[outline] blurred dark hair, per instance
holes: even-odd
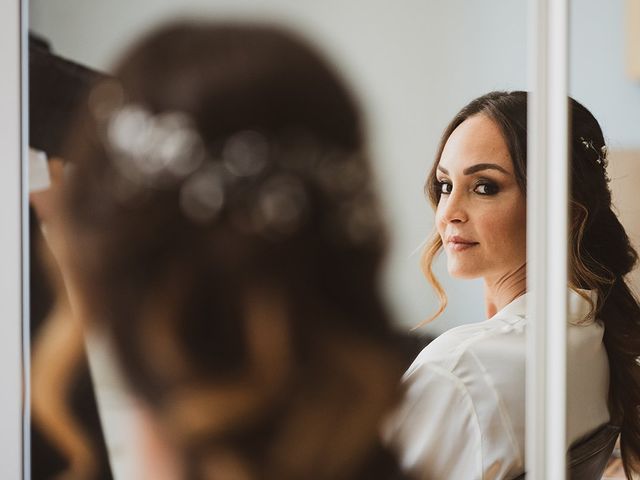
[[[621,449],[626,474],[630,479],[632,472],[640,473],[640,374],[637,361],[640,354],[640,305],[624,279],[637,263],[637,254],[631,244],[628,236],[613,210],[607,174],[607,150],[601,127],[595,118],[581,103],[569,98],[571,163],[570,168],[569,283],[572,288],[594,290],[598,298],[593,314],[605,324],[604,343],[609,357],[610,373],[610,410],[612,421],[621,425]],[[506,92],[490,92],[473,100],[458,113],[444,131],[433,165],[425,185],[425,191],[434,209],[440,200],[436,176],[436,169],[446,142],[453,131],[469,117],[480,114],[488,116],[499,126],[506,142],[514,167],[517,182],[522,192],[526,195],[527,150],[527,93],[522,91]],[[433,276],[431,264],[442,245],[438,235],[434,235],[424,250],[423,269],[442,298],[446,298],[442,289]],[[447,301],[443,301],[437,315],[444,309]]]
[[[379,419],[392,405],[401,367],[391,334],[389,316],[379,291],[379,274],[387,241],[377,208],[359,112],[344,84],[315,50],[290,33],[264,25],[176,24],[151,33],[129,51],[114,72],[117,81],[97,85],[89,96],[65,156],[74,165],[64,200],[70,266],[92,322],[108,330],[132,390],[150,406],[189,465],[188,478],[216,478],[208,466],[233,463],[254,478],[351,478],[376,440]],[[191,125],[204,149],[204,163],[194,171],[176,176],[165,172],[150,179],[126,175],[137,155],[124,158],[113,148],[109,120],[126,110],[155,123],[176,114]],[[230,141],[238,138],[258,138],[261,168],[238,173],[224,161]],[[195,201],[197,207],[216,207],[217,211],[194,217],[185,206],[185,189],[197,175],[220,175]],[[281,214],[293,221],[283,224],[266,221]],[[271,197],[261,196],[273,182],[278,186]],[[294,195],[277,196],[293,185]],[[210,197],[213,188],[219,188],[217,200]],[[252,144],[239,144],[240,151],[252,148]]]
[[[73,122],[73,116],[93,83],[106,76],[55,54],[46,40],[30,31],[29,36],[29,146],[46,152],[49,157],[61,156],[64,141]],[[81,443],[92,446],[95,479],[107,480],[112,477],[84,347],[75,352],[79,356],[68,390],[68,399],[69,414],[76,418],[79,429],[85,433]],[[54,304],[55,294],[42,254],[42,241],[39,220],[32,207],[29,211],[29,324],[31,344],[36,346]],[[51,478],[65,469],[67,461],[64,454],[66,450],[64,442],[51,443],[44,434],[49,433],[34,415],[31,424],[30,460],[32,478]],[[38,410],[38,400],[32,396],[34,412]],[[51,378],[50,383],[56,383],[59,379]]]
[[[29,146],[44,151],[51,157],[61,155],[64,141],[70,129],[78,106],[86,96],[91,85],[107,76],[55,54],[51,50],[48,43],[43,39],[34,34],[30,33],[29,38]]]

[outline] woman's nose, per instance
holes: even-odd
[[[468,221],[468,215],[467,210],[463,196],[454,192],[453,192],[445,198],[443,198],[444,202],[441,201],[443,209],[442,214],[442,219],[448,223],[460,223]]]

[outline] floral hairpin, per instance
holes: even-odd
[[[585,149],[587,151],[591,152],[595,154],[595,161],[601,169],[605,182],[608,183],[610,182],[610,178],[607,173],[607,169],[608,161],[607,162],[608,149],[606,145],[604,145],[598,149],[594,144],[593,139],[587,139],[584,137],[580,137],[579,140]]]
[[[339,237],[351,244],[370,241],[380,230],[380,220],[370,187],[370,180],[362,156],[351,152],[327,151],[304,135],[289,144],[275,143],[258,131],[244,130],[228,136],[213,150],[206,146],[189,115],[179,112],[152,113],[142,105],[119,102],[94,114],[102,128],[103,140],[116,171],[127,184],[130,191],[178,186],[180,208],[188,218],[199,224],[214,222],[224,210],[237,228],[275,238],[281,238],[295,232],[307,219],[310,199],[309,185],[314,185],[338,207],[325,227],[335,238]],[[242,201],[233,200],[241,190]]]
[[[597,156],[596,161],[603,169],[606,168],[606,162],[608,150],[605,144],[599,149],[596,148],[594,144],[592,139],[587,139],[583,137],[578,138],[585,149],[586,150],[590,150],[594,152]]]

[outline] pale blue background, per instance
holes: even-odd
[[[202,15],[270,20],[289,25],[316,41],[342,69],[366,107],[371,143],[393,244],[384,286],[399,323],[404,326],[414,325],[436,309],[435,298],[419,270],[417,248],[433,227],[433,215],[421,191],[442,129],[459,108],[474,97],[494,89],[527,89],[527,4],[526,0],[408,0],[393,2],[381,0],[190,0],[181,2],[161,0],[32,0],[31,26],[50,39],[57,52],[100,69],[108,69],[121,48],[157,21],[188,15]],[[573,0],[572,5],[571,40],[571,93],[596,113],[613,147],[640,147],[640,86],[625,77],[623,0]],[[449,279],[440,260],[435,269],[451,299],[447,311],[427,329],[436,334],[456,324],[483,320],[482,287],[479,281],[457,281]]]

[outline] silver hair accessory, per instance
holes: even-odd
[[[204,147],[190,120],[186,115],[176,112],[171,112],[154,115],[137,105],[128,105],[112,113],[108,121],[107,136],[112,155],[121,174],[134,182],[151,184],[160,183],[171,178],[183,178],[196,170],[204,160]]]
[[[599,149],[596,148],[594,144],[592,139],[587,139],[583,137],[578,138],[585,149],[585,150],[594,152],[596,155],[596,161],[603,169],[606,169],[607,163],[606,164],[608,150],[605,144]]]
[[[340,151],[327,151],[304,134],[294,134],[284,141],[272,142],[259,132],[250,130],[240,131],[217,143],[214,152],[206,146],[191,117],[181,112],[163,112],[155,114],[138,104],[126,104],[112,87],[108,92],[117,101],[109,107],[94,101],[94,116],[102,126],[103,140],[117,173],[128,185],[125,189],[147,192],[151,189],[178,187],[180,207],[186,217],[198,224],[212,223],[225,211],[233,225],[244,231],[278,239],[290,235],[299,229],[309,216],[311,189],[321,192],[335,207],[335,213],[329,216],[325,230],[339,243],[358,244],[376,240],[381,224],[374,196],[371,192],[367,166],[362,155]]]

